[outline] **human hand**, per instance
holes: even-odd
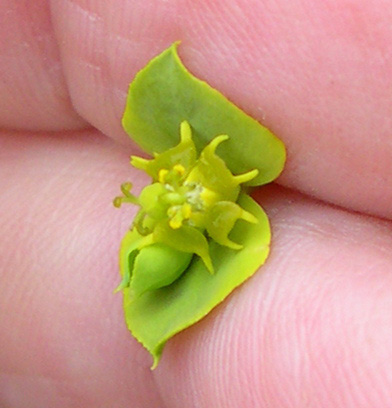
[[[392,137],[391,92],[392,50],[391,7],[387,1],[375,7],[367,1],[271,2],[185,2],[141,1],[93,2],[85,0],[21,1],[4,0],[0,12],[0,96],[1,155],[0,180],[0,224],[2,228],[0,251],[0,406],[8,408],[77,407],[187,408],[290,407],[390,408],[392,399],[391,291],[392,287]],[[117,211],[110,205],[122,181],[132,179],[138,189],[149,181],[127,165],[129,154],[138,152],[119,125],[130,80],[145,63],[178,38],[184,41],[179,51],[189,71],[206,81],[272,130],[284,141],[288,149],[287,166],[277,185],[257,190],[254,195],[270,216],[273,234],[271,255],[264,267],[201,322],[178,335],[168,343],[159,366],[151,373],[149,354],[131,336],[124,325],[121,295],[111,294],[118,282],[117,247],[137,208]]]

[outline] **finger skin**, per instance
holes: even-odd
[[[111,204],[121,182],[132,179],[137,190],[148,181],[140,172],[130,170],[127,151],[99,135],[86,132],[79,135],[6,135],[1,140],[0,188],[3,193],[0,208],[2,230],[0,248],[1,269],[0,302],[0,403],[8,408],[31,407],[104,407],[111,406],[140,408],[215,407],[295,407],[379,408],[390,407],[392,385],[390,328],[392,323],[390,303],[392,259],[391,222],[353,214],[305,198],[280,188],[265,189],[255,197],[266,209],[271,220],[273,235],[271,256],[261,270],[200,323],[178,335],[168,343],[159,366],[151,375],[149,368],[152,361],[148,354],[130,335],[125,328],[120,296],[111,293],[118,282],[117,255],[119,240],[130,224],[135,208],[114,209]]]
[[[187,67],[197,76],[205,80],[250,114],[272,129],[286,143],[289,161],[279,183],[326,201],[355,210],[392,218],[392,117],[391,113],[392,73],[392,6],[388,0],[379,1],[376,8],[371,1],[332,0],[311,2],[304,0],[287,1],[283,0],[190,1],[120,0],[115,3],[84,0],[52,0],[52,19],[57,37],[70,93],[77,112],[95,127],[119,140],[127,140],[120,124],[128,85],[136,73],[152,58],[176,40],[182,40],[180,53]]]
[[[284,140],[288,148],[288,164],[280,180],[282,184],[323,200],[355,210],[389,218],[392,214],[390,203],[392,198],[392,118],[390,111],[392,56],[392,6],[385,0],[378,2],[377,7],[365,0],[359,2],[330,0],[311,3],[299,0],[290,3],[280,0],[221,2],[205,2],[117,1],[115,8],[112,3],[81,0],[26,1],[16,2],[5,0],[0,13],[0,68],[1,78],[0,127],[21,129],[56,130],[95,126],[105,133],[126,143],[128,140],[120,125],[128,84],[138,70],[173,41],[182,39],[181,55],[191,71],[221,91],[237,104],[269,127]]]
[[[60,135],[3,134],[0,140],[0,189],[2,193],[0,204],[0,221],[2,233],[0,237],[0,406],[10,408],[105,408],[110,407],[127,408],[164,407],[155,388],[150,369],[151,361],[148,355],[130,335],[124,323],[121,294],[114,295],[113,291],[119,282],[117,259],[118,247],[121,237],[129,226],[135,209],[130,207],[121,212],[112,207],[112,199],[118,192],[118,184],[130,177],[127,153],[113,147],[113,143],[101,135],[85,132],[78,136]]]
[[[391,223],[345,212],[279,189],[265,192],[259,198],[271,217],[274,236],[271,256],[266,267],[206,319],[169,342],[161,364],[151,377],[149,355],[128,335],[122,318],[121,299],[110,294],[117,281],[117,245],[135,210],[114,213],[109,204],[120,182],[129,179],[147,182],[134,173],[128,173],[128,159],[123,150],[93,133],[44,135],[5,133],[0,150],[0,224],[2,228],[0,251],[0,305],[0,404],[9,407],[108,407],[232,407],[391,407],[391,371],[390,313]],[[224,2],[118,2],[72,1],[51,1],[53,25],[63,65],[60,73],[57,56],[43,61],[45,53],[37,52],[26,17],[34,12],[24,7],[24,18],[2,30],[17,44],[29,43],[28,52],[15,54],[17,63],[8,65],[14,47],[3,54],[4,88],[10,95],[0,115],[2,126],[55,130],[85,126],[80,117],[118,140],[127,140],[119,125],[128,82],[147,61],[176,39],[184,39],[180,53],[187,66],[277,133],[288,145],[288,165],[279,182],[331,203],[384,217],[391,217],[391,140],[390,135],[391,5],[384,0],[375,7],[369,2],[330,1],[311,3],[302,1]],[[26,72],[33,78],[25,89],[15,80]],[[69,83],[69,97],[62,83]],[[32,25],[41,26],[41,16]],[[77,114],[72,113],[70,97]]]
[[[57,130],[82,128],[87,126],[86,122],[75,112],[71,103],[63,74],[57,43],[54,37],[48,0],[21,0],[17,1],[9,0],[1,0],[0,10],[0,128],[39,130]]]

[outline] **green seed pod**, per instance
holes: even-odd
[[[133,266],[132,275],[130,283],[130,289],[134,298],[138,297],[147,291],[157,289],[169,285],[179,278],[188,267],[191,261],[193,254],[179,251],[162,244],[155,244],[142,248],[136,257]]]

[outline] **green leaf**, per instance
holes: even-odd
[[[154,359],[154,368],[158,364],[164,345],[172,336],[195,323],[204,317],[218,304],[224,300],[233,290],[251,276],[266,259],[269,251],[270,231],[267,217],[261,207],[247,195],[241,194],[237,203],[244,209],[255,216],[259,223],[251,223],[239,220],[230,234],[230,238],[244,245],[240,250],[229,249],[214,242],[210,243],[210,252],[215,268],[215,274],[209,274],[201,258],[195,257],[186,271],[181,277],[169,286],[159,289],[146,292],[138,298],[134,298],[129,288],[124,288],[124,307],[127,325],[134,336],[150,351]]]
[[[220,93],[188,72],[178,57],[177,50],[178,43],[175,43],[152,61],[137,74],[129,89],[127,104],[123,119],[123,127],[129,134],[147,153],[159,153],[175,146],[179,143],[178,127],[185,119],[189,122],[193,131],[195,144],[199,152],[208,142],[218,135],[229,135],[229,140],[218,147],[219,155],[234,174],[244,173],[254,169],[259,169],[258,175],[247,182],[246,185],[261,185],[274,180],[282,171],[285,160],[285,149],[283,143],[268,130],[229,101]]]

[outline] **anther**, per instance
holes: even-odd
[[[131,193],[130,190],[132,189],[132,185],[130,182],[126,182],[121,185],[121,192],[122,192],[124,196],[119,196],[115,197],[113,201],[113,205],[118,208],[124,203],[131,203],[137,205],[139,205],[138,198]]]
[[[122,203],[122,197],[115,197],[113,201],[113,205],[117,208],[120,208]]]
[[[183,176],[185,172],[185,170],[184,166],[180,164],[177,164],[173,166],[173,170],[181,176]]]
[[[182,222],[184,218],[182,214],[181,207],[179,206],[173,206],[168,209],[167,214],[170,218],[169,222],[169,226],[173,229],[178,229],[182,226]]]
[[[188,203],[184,203],[182,206],[182,215],[184,219],[189,219],[191,217],[192,213],[192,208],[190,204]]]
[[[158,173],[158,181],[163,184],[164,184],[166,180],[165,181],[167,174],[168,176],[169,171],[166,169],[160,169]]]

